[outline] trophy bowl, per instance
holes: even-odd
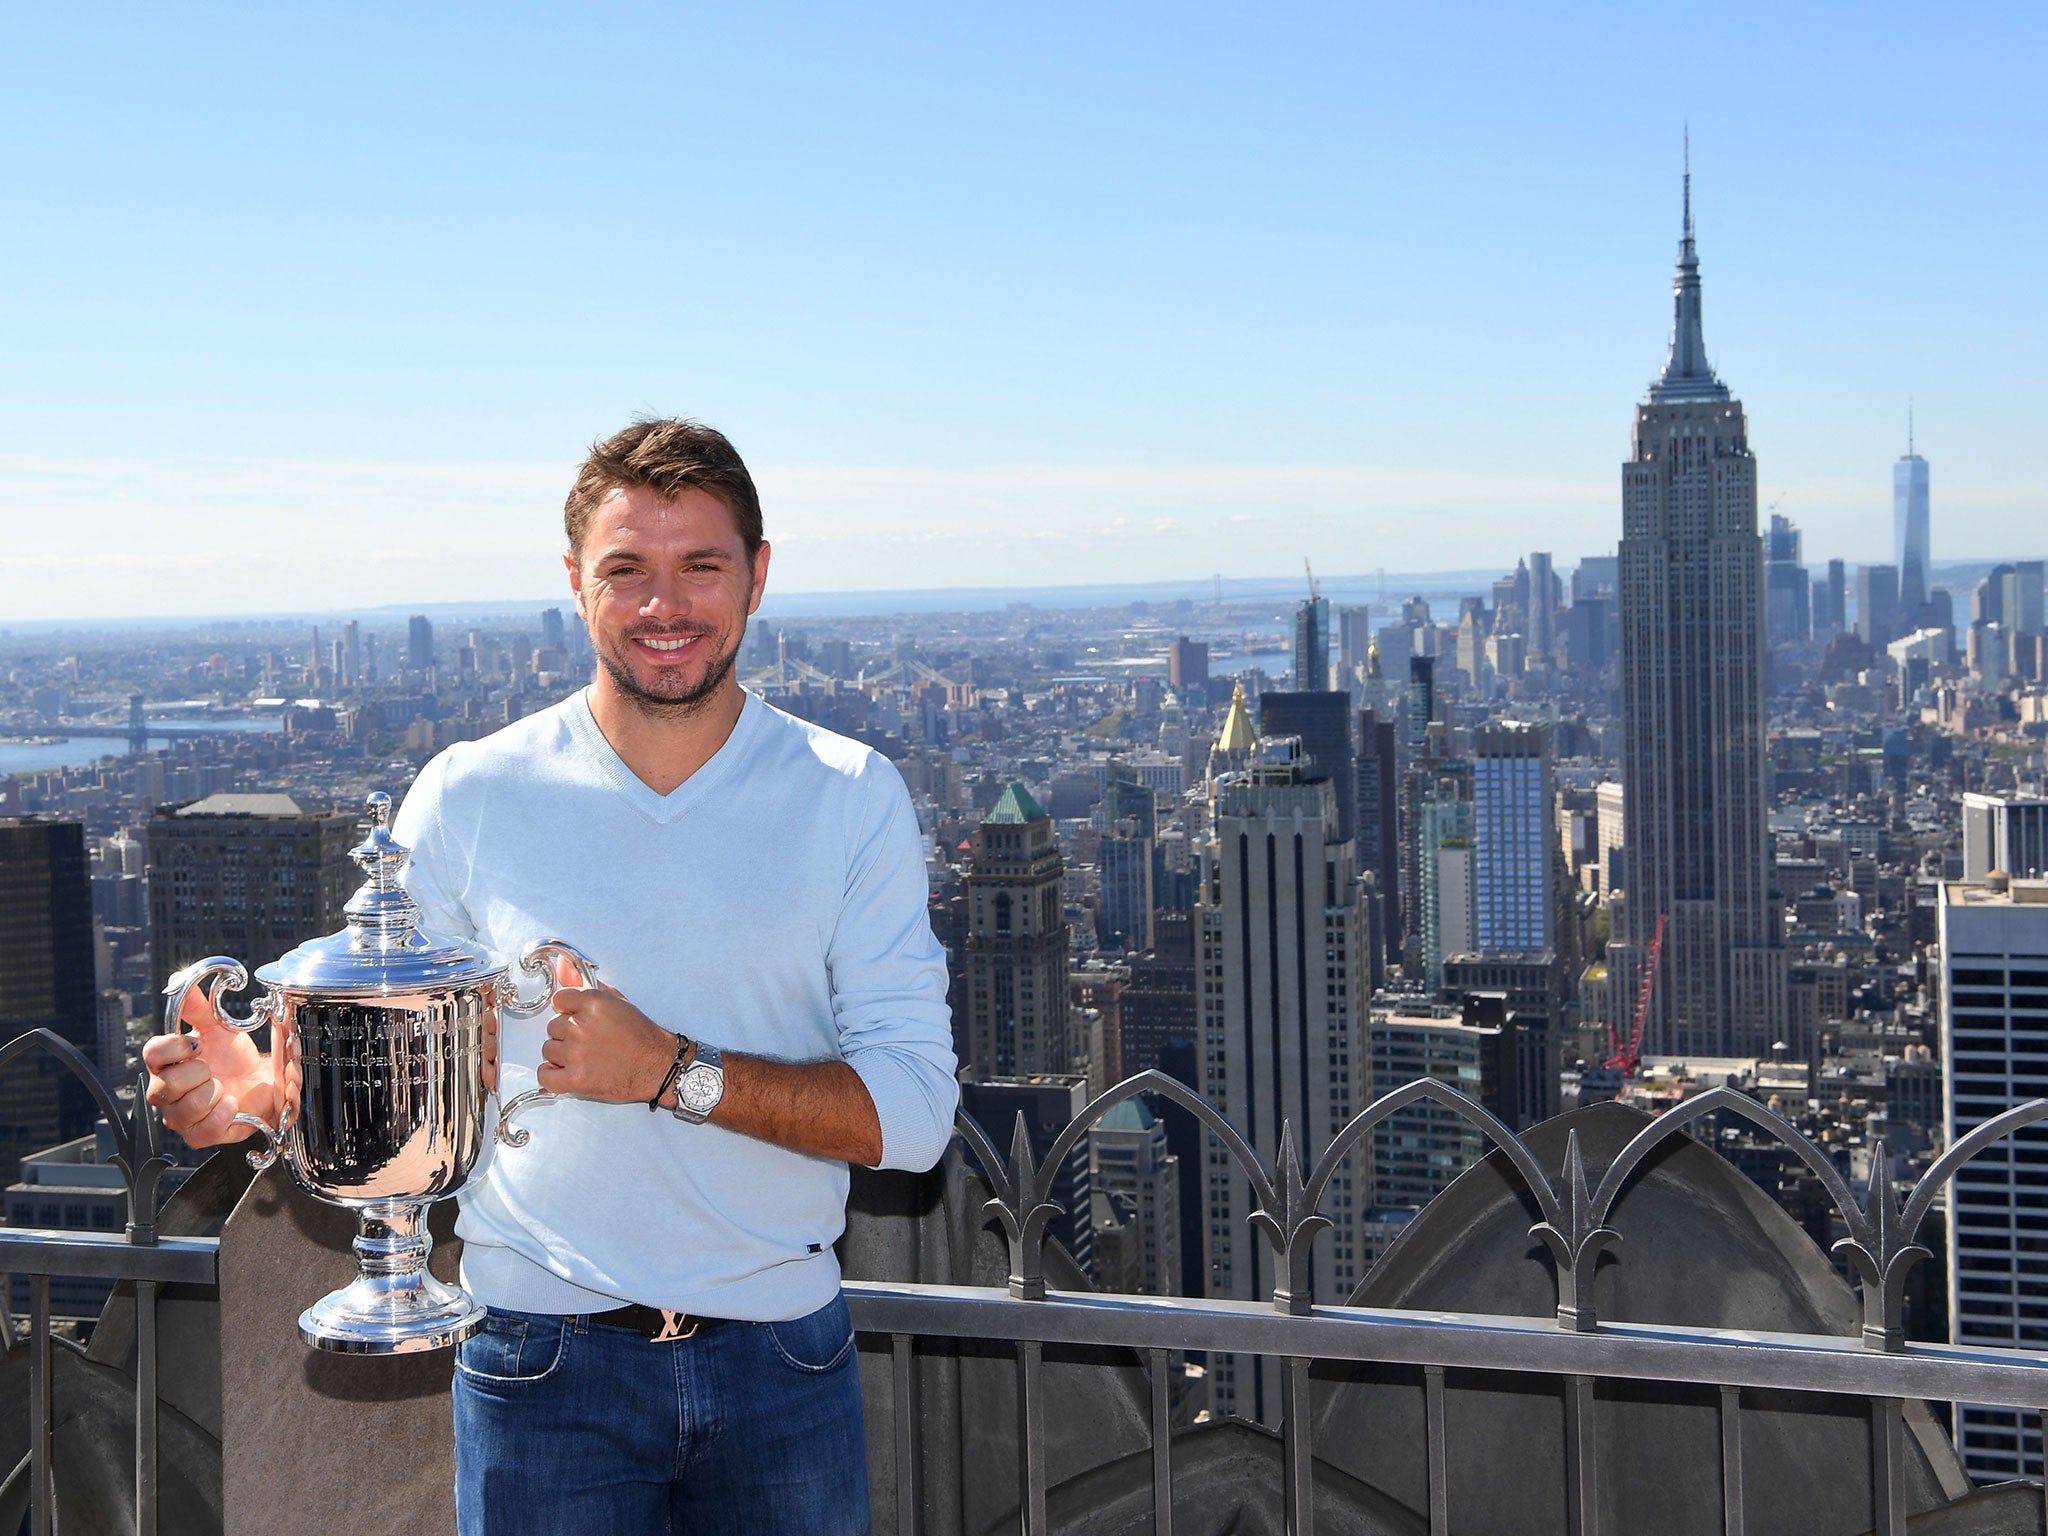
[[[464,1291],[429,1274],[425,1207],[462,1189],[485,1146],[489,1099],[483,1082],[484,1034],[502,1004],[517,1008],[504,963],[480,946],[423,932],[418,908],[399,880],[409,851],[391,838],[389,796],[369,796],[370,830],[350,854],[368,878],[346,905],[347,929],[304,944],[255,973],[262,990],[246,1017],[231,1016],[220,1006],[223,990],[248,985],[247,971],[237,960],[213,956],[179,972],[167,987],[166,1029],[182,1029],[181,1014],[195,988],[218,1021],[241,1032],[268,1025],[281,1113],[275,1126],[247,1113],[234,1118],[268,1140],[248,1161],[261,1171],[281,1158],[297,1183],[315,1197],[357,1213],[357,1276],[300,1315],[300,1335],[315,1348],[349,1354],[402,1354],[450,1346],[479,1328],[486,1310]]]

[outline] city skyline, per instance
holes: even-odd
[[[1940,474],[1936,557],[1986,556],[2048,501],[2035,465],[2015,453],[2040,405],[2029,347],[2043,298],[2007,270],[2040,239],[2039,203],[2013,194],[2041,147],[2021,76],[2041,19],[2024,11],[1928,30],[1875,10],[1854,27],[1772,16],[1770,48],[1678,57],[1652,78],[1626,67],[1621,28],[1503,15],[1452,42],[1418,19],[1289,18],[1247,34],[1214,12],[1131,12],[1056,41],[994,18],[643,15],[622,10],[575,34],[540,17],[498,18],[485,47],[465,17],[239,29],[221,12],[100,30],[71,18],[29,18],[0,108],[23,150],[0,207],[39,236],[0,254],[0,289],[17,300],[0,393],[0,500],[22,527],[91,531],[30,541],[0,582],[0,611],[18,618],[210,611],[213,591],[296,593],[340,568],[399,603],[550,591],[561,493],[584,443],[636,412],[693,412],[730,430],[759,471],[784,593],[965,585],[992,558],[1017,582],[1047,586],[1141,561],[1161,576],[1429,567],[1449,522],[1477,563],[1513,558],[1532,523],[1559,553],[1612,546],[1611,468],[1656,330],[1647,278],[1675,228],[1680,135],[1691,118],[1700,205],[1716,237],[1717,344],[1771,424],[1760,496],[1799,522],[1814,553],[1876,561],[1890,546],[1886,476],[1917,401],[1918,446]],[[636,93],[581,111],[575,87],[615,68],[605,21],[699,61],[688,91]],[[1913,114],[1857,83],[1909,72]],[[84,59],[104,86],[86,113],[64,83]],[[507,106],[563,93],[572,104],[529,123]],[[723,210],[712,240],[686,214],[702,195]],[[671,164],[693,195],[649,198]]]

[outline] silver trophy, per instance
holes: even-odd
[[[248,1158],[261,1171],[282,1157],[295,1180],[313,1196],[357,1212],[355,1280],[306,1309],[298,1323],[305,1342],[323,1350],[379,1356],[444,1348],[473,1333],[486,1315],[481,1303],[429,1274],[425,1207],[462,1189],[484,1147],[489,1106],[482,1076],[484,1027],[499,1015],[542,1016],[562,966],[575,965],[588,985],[596,969],[567,945],[551,940],[528,946],[520,968],[547,981],[537,1002],[522,1005],[514,996],[506,963],[478,945],[423,932],[418,909],[399,879],[409,852],[389,835],[390,797],[378,792],[368,798],[372,826],[350,855],[368,878],[344,907],[347,929],[303,944],[255,973],[262,992],[246,1017],[233,1017],[220,1006],[222,990],[247,986],[247,969],[231,957],[210,957],[176,974],[167,987],[166,1028],[178,1031],[188,996],[197,988],[220,1023],[244,1032],[268,1025],[281,1113],[275,1127],[248,1113],[234,1118],[267,1138],[268,1148]],[[498,1121],[501,1140],[523,1147],[528,1133],[509,1126],[510,1112],[547,1093],[535,1091],[515,1099]]]

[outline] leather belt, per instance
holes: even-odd
[[[689,1338],[699,1331],[721,1325],[728,1320],[633,1304],[589,1315],[589,1323],[629,1329],[640,1333],[651,1342],[671,1342]]]

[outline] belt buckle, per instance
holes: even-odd
[[[650,1342],[668,1342],[685,1340],[693,1336],[699,1326],[699,1322],[683,1312],[662,1308],[658,1310],[662,1319],[662,1325],[659,1331],[649,1335]]]

